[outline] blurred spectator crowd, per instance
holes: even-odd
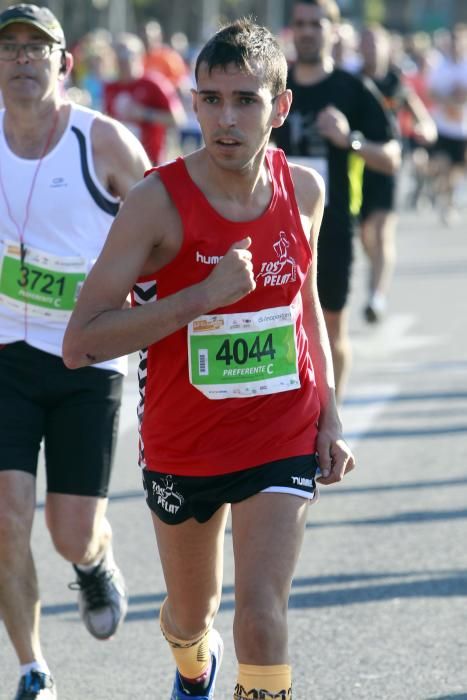
[[[385,107],[395,120],[403,149],[403,169],[410,187],[398,201],[408,209],[429,206],[436,210],[443,225],[450,225],[459,215],[459,209],[466,204],[467,120],[467,25],[458,24],[450,28],[441,28],[430,34],[423,32],[401,35],[376,24],[357,27],[344,19],[336,31],[333,54],[335,65],[353,74],[360,74],[373,81]],[[139,35],[127,32],[113,35],[105,28],[95,28],[69,48],[74,58],[74,66],[65,88],[70,99],[84,106],[99,110],[121,121],[140,139],[154,165],[181,154],[185,154],[202,145],[202,135],[192,107],[191,91],[194,86],[193,69],[199,47],[191,45],[183,32],[177,32],[166,40],[159,22],[154,18],[145,24]],[[292,30],[285,26],[278,38],[290,63],[294,62],[295,54]],[[432,124],[424,118],[428,113]]]

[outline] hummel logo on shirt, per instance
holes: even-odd
[[[219,263],[223,256],[219,256],[213,255],[207,256],[203,254],[198,251],[196,251],[196,262],[198,262],[207,265],[216,265]]]

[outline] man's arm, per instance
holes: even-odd
[[[177,92],[169,81],[165,80],[163,76],[158,76],[158,80],[154,85],[154,105],[147,107],[143,107],[143,112],[141,118],[142,121],[161,124],[169,128],[181,128],[185,123],[187,118],[185,110],[181,100]]]
[[[247,239],[234,244],[205,280],[166,298],[134,308],[123,308],[126,297],[139,276],[160,269],[174,258],[180,247],[182,239],[180,221],[171,201],[158,177],[153,174],[137,185],[130,192],[113,224],[103,249],[84,284],[66,331],[63,346],[63,358],[66,365],[73,369],[134,352],[155,342],[182,328],[198,316],[215,308],[231,304],[249,293],[255,285],[249,247],[251,240]]]
[[[395,174],[400,167],[401,159],[400,147],[396,139],[390,139],[384,142],[377,142],[365,138],[358,153],[363,159],[366,165],[373,170],[390,175]],[[333,106],[328,106],[319,113],[317,120],[317,126],[321,135],[339,148],[349,150],[351,130],[349,123],[345,115]]]
[[[296,197],[305,227],[309,221],[310,237],[310,246],[312,250],[312,261],[309,273],[302,289],[303,311],[303,325],[307,335],[310,355],[312,360],[320,403],[319,433],[317,446],[322,477],[319,478],[320,483],[327,485],[341,480],[355,465],[354,457],[342,437],[342,427],[336,403],[334,375],[331,351],[326,327],[317,289],[317,244],[324,208],[324,184],[311,169],[290,165]]]
[[[112,194],[119,197],[123,200],[134,185],[143,178],[145,171],[151,167],[150,161],[143,147],[137,138],[124,126],[116,120],[100,114],[93,122],[91,135],[95,170],[102,185]]]
[[[121,121],[152,124],[158,124],[167,128],[180,128],[186,122],[186,114],[181,100],[177,92],[170,82],[161,75],[156,80],[146,75],[146,87],[149,91],[144,103],[139,101],[135,96],[127,94],[124,103],[118,103],[118,112],[114,111],[116,103],[112,99],[112,84],[108,85],[104,92],[105,111]]]
[[[142,122],[150,124],[159,124],[168,128],[180,128],[186,122],[186,114],[183,106],[179,98],[175,94],[168,99],[165,106],[147,106],[135,101],[129,102],[121,118],[125,118],[127,121]]]
[[[180,128],[185,124],[187,117],[184,107],[177,91],[169,80],[165,79],[164,75],[158,75],[157,81],[155,81],[155,104],[147,110],[144,120],[163,124],[169,128]]]
[[[405,105],[412,116],[414,120],[414,136],[419,143],[426,145],[434,143],[437,138],[437,127],[428,110],[416,92],[412,90],[408,90],[405,99]]]

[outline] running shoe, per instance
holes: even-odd
[[[51,675],[36,670],[32,670],[21,677],[16,695],[14,700],[57,700],[55,683]]]
[[[375,292],[369,300],[367,305],[364,309],[364,315],[367,322],[372,324],[380,322],[383,318],[386,310],[386,299],[382,293]]]
[[[371,324],[376,323],[378,323],[380,319],[380,316],[376,309],[370,304],[368,304],[364,309],[364,316],[366,321]]]
[[[68,585],[70,589],[79,591],[78,601],[80,614],[85,626],[92,636],[100,640],[106,640],[113,636],[124,619],[127,611],[128,603],[126,588],[123,577],[119,569],[115,566],[108,568],[105,557],[92,571],[85,573],[73,565],[78,580]]]
[[[203,695],[192,695],[185,692],[181,683],[178,671],[176,673],[174,683],[170,700],[213,700],[214,696],[215,682],[222,661],[223,651],[223,644],[222,639],[217,631],[213,629],[210,635],[210,648],[212,660],[211,678],[208,686]]]

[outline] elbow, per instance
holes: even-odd
[[[62,355],[63,362],[66,367],[71,370],[78,369],[85,365],[79,362],[79,358],[71,352],[64,348]]]
[[[71,334],[66,333],[62,345],[62,358],[63,362],[67,368],[72,370],[81,368],[91,363],[83,360],[83,354],[78,351],[78,344]]]
[[[393,149],[386,154],[385,163],[381,170],[384,174],[393,176],[397,174],[401,167],[402,162],[401,153],[399,146],[397,144],[397,148]]]
[[[396,175],[399,171],[401,166],[401,162],[400,158],[398,159],[392,159],[388,166],[387,174],[392,175],[390,176]]]
[[[80,363],[77,358],[72,357],[71,355],[67,355],[63,354],[63,362],[67,369],[73,370],[78,369],[86,365],[83,364],[85,363]]]

